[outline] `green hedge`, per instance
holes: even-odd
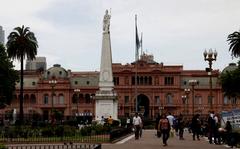
[[[0,149],[7,149],[7,148],[4,144],[0,144]]]

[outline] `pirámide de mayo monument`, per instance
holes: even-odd
[[[102,42],[101,63],[100,68],[99,85],[99,89],[96,93],[95,98],[96,102],[95,107],[95,118],[96,120],[100,120],[102,116],[105,118],[107,118],[111,116],[113,119],[117,119],[118,113],[118,104],[117,95],[113,88],[114,86],[113,80],[112,65],[111,43],[110,38],[110,21],[111,15],[109,14],[107,9],[103,20],[103,33]]]

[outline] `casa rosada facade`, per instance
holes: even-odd
[[[175,115],[177,115],[181,113],[191,115],[194,113],[207,114],[211,108],[209,74],[204,70],[184,70],[182,65],[165,65],[162,63],[155,62],[152,55],[143,54],[139,60],[130,64],[123,65],[119,63],[113,63],[112,66],[113,72],[114,90],[116,91],[118,99],[118,115],[119,117],[131,115],[137,110],[145,116],[153,118],[159,113],[166,112],[170,112]],[[43,72],[35,71],[24,71],[24,114],[38,113],[42,115],[47,119],[53,109],[60,111],[66,116],[85,115],[90,115],[94,116],[95,110],[95,102],[94,98],[95,94],[99,89],[98,85],[99,79],[99,72],[95,71],[83,72],[76,72],[62,68],[60,65],[57,64]],[[220,70],[212,70],[212,111],[219,112],[232,109],[233,104],[224,98],[219,81]],[[2,114],[10,111],[14,109],[19,113],[19,83],[17,83],[14,98],[9,106],[2,110]],[[196,82],[195,84],[190,84],[191,81]]]

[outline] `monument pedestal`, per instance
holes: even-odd
[[[114,120],[118,119],[118,105],[117,94],[113,91],[97,91],[95,97],[95,115],[95,119],[97,120],[101,120],[102,115],[105,118],[109,118],[111,116]]]

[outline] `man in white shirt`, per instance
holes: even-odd
[[[133,118],[133,123],[135,130],[135,138],[136,140],[139,139],[140,129],[142,122],[141,117],[137,114],[139,113],[135,113],[135,116]]]
[[[170,114],[172,113],[169,112],[169,116],[168,114],[167,118],[169,121],[171,128],[173,128],[173,126],[174,116]]]

